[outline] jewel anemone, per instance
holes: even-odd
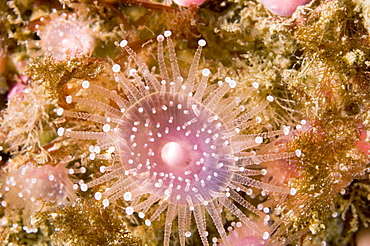
[[[48,18],[41,18],[39,24],[35,26],[37,35],[41,38],[34,44],[41,49],[41,51],[47,55],[51,55],[56,60],[65,60],[68,58],[73,58],[81,56],[89,56],[94,51],[95,45],[94,29],[90,27],[95,20],[85,20],[86,16],[78,16],[74,13],[71,14],[63,13],[59,15],[55,9],[54,9]],[[27,44],[32,46],[30,41]]]
[[[3,197],[2,206],[7,209],[6,214],[12,210],[18,214],[22,209],[22,214],[23,222],[25,226],[24,229],[31,231],[35,229],[30,223],[30,217],[33,213],[46,210],[50,208],[47,203],[53,203],[57,206],[61,207],[77,199],[74,188],[74,185],[69,176],[71,169],[67,169],[66,167],[70,160],[69,155],[67,157],[55,165],[46,164],[39,166],[29,161],[17,169],[6,171],[2,178],[4,178],[0,184],[0,197]]]
[[[240,222],[234,223],[236,222],[232,222],[230,227],[227,228],[229,232],[228,237],[228,239],[233,246],[283,246],[283,244],[279,242],[270,242],[270,240],[266,240],[264,239],[260,236],[255,234],[255,232],[241,223]],[[218,246],[222,246],[225,245],[221,242]]]
[[[102,130],[94,131],[60,128],[57,134],[78,139],[96,140],[96,145],[92,146],[88,155],[91,160],[112,158],[116,163],[100,169],[103,175],[81,186],[82,191],[106,183],[113,183],[106,191],[95,193],[95,199],[100,200],[104,206],[108,206],[121,197],[130,205],[124,208],[128,216],[135,213],[149,225],[165,212],[164,245],[169,245],[173,222],[177,215],[180,244],[185,245],[186,238],[191,236],[190,227],[194,219],[203,245],[209,245],[206,221],[206,212],[210,216],[225,245],[230,245],[226,233],[220,211],[225,207],[243,223],[264,239],[269,239],[268,227],[259,226],[246,216],[242,210],[247,209],[258,216],[263,217],[268,216],[250,204],[244,197],[246,194],[254,197],[252,188],[260,189],[264,192],[286,192],[286,189],[258,181],[253,176],[263,175],[266,170],[252,167],[264,161],[284,158],[288,158],[289,153],[257,155],[251,150],[263,143],[264,139],[284,134],[282,130],[246,135],[241,132],[261,122],[261,118],[256,116],[275,100],[271,95],[258,105],[246,113],[245,102],[258,87],[257,83],[238,96],[231,96],[237,83],[229,78],[209,86],[210,69],[199,70],[199,63],[202,49],[206,44],[205,40],[200,40],[187,76],[185,80],[181,75],[170,31],[166,31],[163,35],[158,35],[158,60],[160,75],[151,72],[140,56],[129,47],[125,39],[118,44],[127,52],[136,65],[126,73],[122,71],[120,65],[114,64],[112,68],[115,80],[122,89],[122,96],[116,90],[109,90],[86,80],[81,83],[83,90],[87,90],[90,94],[100,95],[114,103],[107,104],[97,98],[83,98],[79,96],[67,96],[66,101],[73,109],[73,104],[94,108],[95,113],[58,109],[59,115],[69,118],[92,121],[99,125]],[[166,66],[163,43],[166,39],[169,52],[170,70]]]

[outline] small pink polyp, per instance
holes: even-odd
[[[68,58],[75,58],[79,56],[90,56],[95,47],[95,39],[93,29],[90,27],[94,20],[83,20],[83,17],[79,17],[75,14],[68,14],[64,13],[60,15],[54,10],[50,15],[50,21],[44,21],[42,25],[37,26],[37,33],[41,40],[37,44],[45,54],[50,55],[57,60],[64,60]]]
[[[291,16],[296,10],[298,6],[305,5],[311,2],[311,0],[260,0],[260,1],[265,7],[266,8],[274,14],[276,15],[283,16]]]
[[[197,5],[198,6],[204,3],[206,1],[204,0],[173,0],[173,2],[180,6],[187,7],[188,7],[193,4],[193,5]]]

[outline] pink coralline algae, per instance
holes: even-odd
[[[84,21],[83,17],[79,17],[75,14],[69,14],[63,13],[59,15],[55,10],[50,15],[50,19],[41,18],[42,24],[36,25],[37,33],[41,40],[35,43],[45,54],[50,55],[57,60],[64,60],[68,58],[72,58],[84,55],[91,55],[95,47],[95,39],[93,30],[90,26],[93,21]]]
[[[310,0],[260,0],[261,3],[270,11],[274,14],[276,15],[283,16],[291,16],[296,10],[298,6],[305,5],[312,1]]]
[[[359,150],[361,150],[363,153],[368,154],[370,153],[370,145],[368,139],[369,139],[367,131],[363,128],[365,128],[364,125],[360,125],[358,128],[359,140],[355,143]]]
[[[268,215],[250,204],[243,196],[248,195],[254,197],[253,188],[262,189],[265,195],[270,192],[289,193],[287,189],[261,182],[253,177],[264,175],[264,170],[257,165],[267,158],[269,160],[285,158],[296,153],[282,153],[259,156],[249,150],[261,145],[267,139],[285,134],[281,130],[245,135],[243,131],[261,123],[261,118],[257,115],[274,101],[274,97],[269,96],[251,110],[247,112],[244,100],[252,96],[259,86],[256,82],[239,97],[227,97],[237,87],[237,82],[229,78],[209,86],[208,81],[211,74],[209,69],[198,70],[201,51],[206,44],[205,40],[201,40],[192,62],[187,78],[181,76],[170,30],[158,36],[158,61],[161,79],[151,72],[140,56],[129,47],[126,39],[119,43],[138,66],[121,72],[122,67],[117,63],[112,66],[113,76],[124,92],[125,97],[119,95],[117,91],[94,85],[93,81],[81,81],[81,90],[87,90],[91,94],[98,93],[117,105],[108,104],[96,98],[86,98],[68,95],[65,103],[83,108],[90,107],[95,109],[94,113],[83,112],[60,108],[57,113],[67,119],[71,118],[94,122],[100,125],[101,131],[93,131],[79,130],[77,125],[72,128],[58,128],[58,135],[79,139],[96,140],[96,145],[90,147],[89,159],[111,159],[115,161],[114,165],[99,168],[103,175],[87,183],[80,184],[82,191],[105,184],[113,184],[107,190],[95,192],[95,199],[101,201],[104,206],[108,206],[122,197],[129,204],[125,209],[127,215],[137,214],[148,227],[165,211],[164,245],[169,245],[173,222],[177,215],[178,231],[181,246],[185,246],[186,237],[191,237],[191,225],[193,215],[203,245],[209,245],[206,221],[206,211],[212,220],[225,245],[233,245],[229,242],[222,220],[220,209],[226,208],[247,227],[265,241],[269,238],[270,232],[267,224],[259,225],[253,222],[242,211],[241,206],[268,222]],[[167,40],[171,69],[167,69],[165,61],[163,42]]]

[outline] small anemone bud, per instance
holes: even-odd
[[[206,1],[204,0],[173,0],[177,5],[185,7],[190,7],[188,6],[194,5],[198,6],[204,3]]]
[[[260,1],[265,7],[266,8],[274,14],[276,15],[283,16],[291,16],[296,10],[298,6],[304,5],[308,4],[311,0],[260,0]]]

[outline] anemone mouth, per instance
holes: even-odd
[[[151,177],[147,188],[151,187],[151,194],[167,195],[169,200],[178,204],[188,204],[186,197],[200,193],[206,201],[213,199],[210,193],[218,193],[223,191],[231,177],[231,172],[226,171],[226,167],[234,166],[235,162],[231,157],[232,151],[225,136],[227,131],[222,121],[212,112],[189,96],[182,93],[171,94],[158,92],[148,95],[130,107],[126,112],[125,116],[129,131],[123,132],[123,138],[128,146],[127,154],[122,156],[129,156],[121,161],[126,169],[136,168],[138,174],[148,173]],[[135,175],[139,178],[143,175]]]

